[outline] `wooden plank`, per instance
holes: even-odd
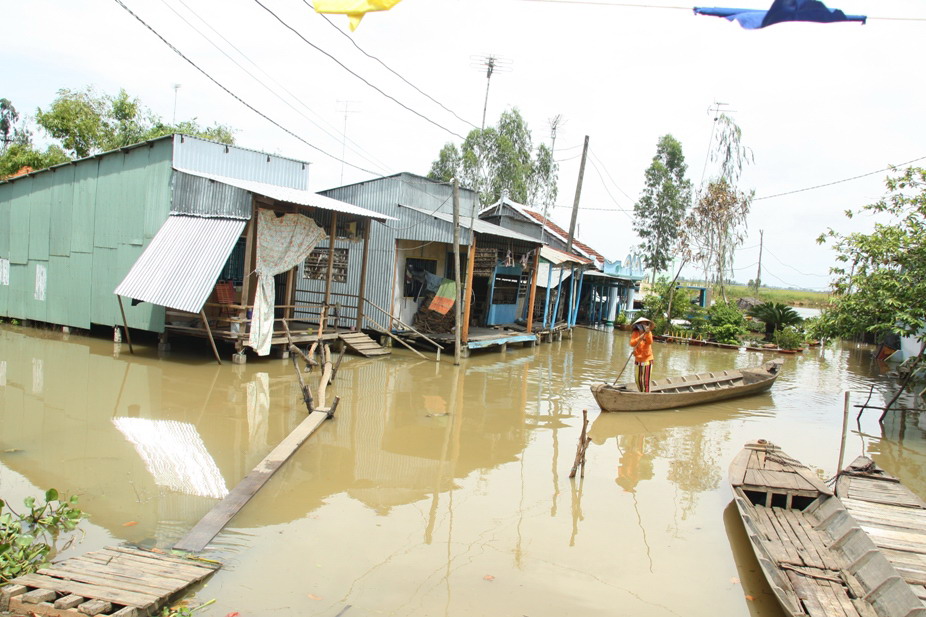
[[[787,561],[796,564],[802,564],[803,561],[792,540],[786,534],[778,521],[777,521],[769,508],[757,507],[756,511],[761,513],[766,519],[768,525],[775,533],[779,545],[784,552],[788,557]]]
[[[59,592],[76,594],[89,598],[100,599],[123,605],[146,608],[159,600],[158,596],[122,590],[111,589],[94,585],[89,585],[71,581],[65,581],[36,574],[27,574],[14,579],[16,583],[38,588],[49,589]]]
[[[9,608],[13,615],[26,615],[44,617],[87,617],[83,614],[78,612],[76,608],[70,609],[62,609],[56,608],[52,603],[43,603],[35,605],[25,604],[15,598]]]
[[[154,586],[148,581],[142,581],[109,573],[92,572],[71,567],[65,566],[57,568],[44,568],[39,570],[38,574],[49,576],[65,580],[70,580],[90,584],[97,584],[110,588],[161,596],[170,594],[183,588],[186,584],[174,587]]]
[[[172,578],[181,577],[190,584],[203,578],[193,571],[181,571],[179,566],[174,567],[168,564],[160,565],[129,555],[122,555],[115,559],[100,555],[88,554],[71,559],[79,563],[94,563],[108,567],[118,567],[141,571],[153,576],[160,576]]]
[[[208,544],[248,502],[253,496],[270,478],[273,474],[327,418],[327,413],[322,411],[314,411],[282,442],[246,477],[219,503],[202,518],[187,535],[174,545],[175,549],[196,552],[202,551]]]
[[[69,595],[59,598],[54,603],[54,607],[60,609],[73,609],[84,602],[87,598],[73,594],[69,594]]]
[[[38,604],[44,602],[49,602],[57,598],[56,592],[50,589],[40,588],[42,589],[35,589],[19,596],[19,600],[26,604]]]
[[[832,582],[828,582],[833,594],[833,596],[838,602],[843,613],[848,617],[858,617],[858,612],[848,595],[847,588],[843,585]]]
[[[825,610],[817,597],[817,585],[805,577],[798,574],[792,571],[785,571],[788,578],[810,617],[831,617]]]
[[[779,515],[783,511],[779,508],[772,508],[770,512],[772,523],[778,525],[780,530],[779,533],[782,538],[787,538],[788,541],[800,557],[802,563],[809,566],[818,567],[822,567],[822,563],[811,554],[807,547],[805,547],[785,519]]]
[[[78,607],[78,611],[86,615],[92,616],[110,612],[112,609],[112,603],[100,600],[91,600],[82,604]]]
[[[76,557],[53,565],[52,568],[62,568],[100,574],[108,574],[118,577],[129,578],[140,581],[144,584],[173,591],[196,582],[186,578],[178,578],[176,573],[170,572],[158,573],[147,572],[141,569],[126,567],[112,563],[107,564],[92,560],[80,560]]]
[[[11,599],[27,592],[28,588],[26,586],[17,584],[8,584],[0,589],[0,611],[7,611],[9,608]]]
[[[779,517],[784,524],[788,524],[814,563],[808,564],[823,569],[838,571],[839,567],[835,560],[829,551],[823,547],[823,542],[818,537],[815,542],[812,536],[816,536],[816,532],[804,521],[802,515],[792,510],[783,509],[778,511]]]
[[[200,568],[209,570],[211,572],[217,570],[221,567],[220,564],[207,561],[194,559],[166,553],[156,553],[149,551],[140,550],[125,546],[107,546],[104,550],[131,555],[147,559],[161,563],[168,562],[172,564],[186,568]]]

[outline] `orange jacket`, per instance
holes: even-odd
[[[653,361],[652,347],[653,339],[653,334],[649,331],[641,332],[638,330],[634,330],[630,339],[630,344],[634,349],[635,363],[641,363]]]

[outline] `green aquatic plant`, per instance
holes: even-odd
[[[52,488],[45,492],[45,502],[39,505],[31,495],[24,500],[25,511],[18,513],[4,501],[0,499],[0,585],[18,576],[37,571],[46,564],[62,533],[75,530],[84,513],[76,507],[79,498],[75,495],[63,500],[59,498],[58,490]]]

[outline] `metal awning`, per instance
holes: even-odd
[[[252,193],[279,201],[310,207],[363,217],[367,217],[382,222],[389,220],[399,220],[394,217],[327,197],[310,191],[215,175],[178,168],[173,168],[179,172],[204,178],[242,189]]]
[[[477,234],[485,234],[513,240],[516,240],[535,245],[542,245],[541,240],[476,218],[472,222],[472,227]],[[453,222],[453,215],[451,214],[439,211],[428,211],[402,204],[398,204],[402,207],[426,215],[430,216],[448,223],[452,226]],[[460,216],[459,221],[461,228],[466,229],[470,228],[471,216]]]
[[[191,313],[199,313],[210,295],[219,276],[246,224],[245,220],[222,218],[211,218],[177,215],[170,215],[115,291],[117,295]]]
[[[587,265],[592,264],[592,260],[587,258],[555,249],[549,246],[542,246],[540,254],[541,258],[555,265],[557,265],[568,262]]]

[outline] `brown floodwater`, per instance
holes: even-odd
[[[743,367],[782,357],[785,371],[769,394],[675,411],[600,414],[588,386],[615,377],[629,355],[627,333],[579,328],[571,340],[474,356],[456,368],[449,357],[436,364],[399,349],[384,359],[346,357],[329,392],[342,398],[334,420],[324,423],[215,540],[206,553],[225,567],[190,596],[193,605],[216,599],[196,615],[443,616],[782,615],[759,570],[732,502],[726,467],[745,442],[764,437],[828,478],[838,469],[845,390],[860,404],[874,384],[873,402],[883,404],[890,385],[868,347],[845,343],[787,356],[657,343],[654,376]],[[120,542],[167,548],[179,539],[306,416],[290,361],[250,358],[247,365],[215,364],[206,346],[187,347],[159,357],[155,347],[120,345],[98,338],[0,325],[0,497],[15,504],[50,487],[76,494],[88,515],[81,540],[62,554],[68,556]],[[892,415],[882,428],[871,410],[856,424],[853,409],[844,462],[866,452],[920,495],[926,495],[924,430],[917,414]],[[591,439],[584,479],[569,480],[585,408],[589,414]]]

